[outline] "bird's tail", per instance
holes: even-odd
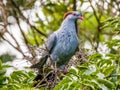
[[[40,62],[37,63],[31,66],[30,68],[36,68],[41,69],[46,62],[48,57],[48,55],[44,56],[46,57],[41,58]]]

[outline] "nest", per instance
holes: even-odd
[[[35,84],[34,85],[35,88],[42,88],[42,87],[48,90],[52,90],[60,81],[60,80],[64,79],[63,78],[66,74],[63,73],[63,71],[57,68],[54,68],[52,64],[51,66],[44,65],[43,68],[38,70],[38,73],[35,79],[34,80]],[[88,55],[84,50],[80,49],[78,49],[80,50],[76,52],[76,53],[71,59],[66,67],[66,68],[70,68],[72,66],[76,67],[77,66],[82,64],[85,63],[88,57]]]

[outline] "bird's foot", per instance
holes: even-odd
[[[66,74],[68,71],[69,70],[65,67],[63,71],[63,74]]]

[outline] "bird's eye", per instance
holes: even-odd
[[[75,16],[77,14],[73,13],[72,15]]]

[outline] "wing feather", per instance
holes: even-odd
[[[48,49],[48,51],[43,52],[43,55],[39,62],[31,66],[31,68],[42,68],[45,63],[46,63],[47,59],[49,56],[48,54],[51,54],[51,53],[54,47],[55,47],[55,44],[56,44],[56,34],[55,33],[53,33],[48,37],[48,39],[45,44],[47,47],[45,47],[45,49],[47,48]],[[49,52],[48,52],[49,51]]]

